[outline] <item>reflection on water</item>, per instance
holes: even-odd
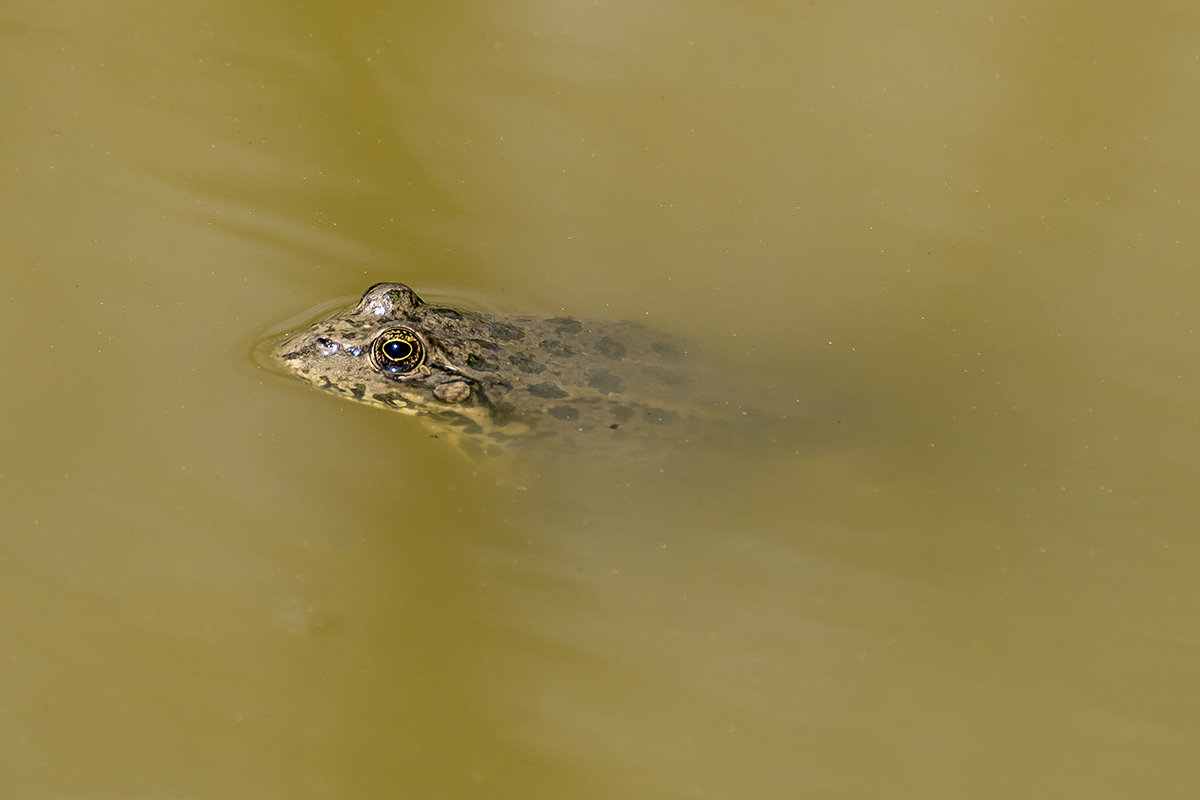
[[[8,391],[0,395],[1,607],[0,784],[21,797],[802,797],[1181,796],[1195,775],[1195,439],[1194,116],[1188,93],[1197,15],[1184,7],[1016,8],[744,6],[528,6],[299,8],[285,3],[55,14],[18,2],[1,28],[7,91],[4,289]],[[348,296],[381,279],[472,292],[469,305],[505,313],[633,320],[692,340],[715,360],[704,385],[752,408],[777,394],[751,435],[719,438],[647,457],[533,447],[473,461],[411,420],[323,398],[254,364],[255,339],[273,321],[320,298]]]

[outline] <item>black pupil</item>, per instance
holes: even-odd
[[[403,340],[394,339],[385,343],[382,349],[386,357],[398,361],[405,359],[412,353],[413,349],[411,343]]]

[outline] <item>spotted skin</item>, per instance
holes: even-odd
[[[710,416],[711,409],[695,402],[696,391],[706,376],[692,366],[687,347],[675,339],[631,322],[598,322],[565,317],[498,315],[425,303],[408,285],[382,282],[369,288],[354,307],[318,322],[282,341],[275,350],[276,359],[291,373],[321,389],[355,401],[424,418],[438,430],[468,438],[485,447],[518,440],[555,438],[581,446],[634,439],[687,438],[694,424]]]

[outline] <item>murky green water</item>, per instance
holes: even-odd
[[[0,287],[6,384],[0,407],[0,787],[21,798],[1067,798],[1190,797],[1200,778],[1200,687],[1197,313],[1200,304],[1195,79],[1200,13],[1178,3],[1028,4],[639,4],[306,5],[13,3],[0,17],[5,106]],[[769,385],[796,403],[800,426],[761,448],[722,444],[633,463],[592,452],[474,463],[409,419],[339,402],[259,368],[252,353],[262,333],[291,314],[383,279],[476,296],[503,311],[636,319],[691,338],[726,364],[711,380],[730,389]]]

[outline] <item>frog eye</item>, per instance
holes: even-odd
[[[394,328],[382,332],[373,342],[371,348],[371,359],[376,368],[392,376],[406,376],[419,370],[425,360],[425,345],[415,332],[407,328]]]

